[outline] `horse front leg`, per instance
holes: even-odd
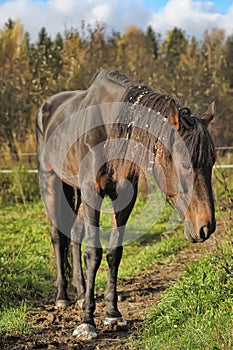
[[[106,300],[108,310],[106,314],[106,319],[104,320],[104,324],[106,325],[117,322],[125,326],[126,322],[122,317],[117,305],[118,298],[117,293],[117,279],[118,271],[120,263],[122,256],[123,248],[121,245],[120,247],[112,248],[108,248],[107,251],[106,256],[109,270],[108,273],[108,285],[107,289],[105,293],[105,302]]]
[[[108,282],[107,289],[105,293],[105,298],[107,306],[107,310],[106,317],[104,321],[105,325],[116,323],[122,325],[126,325],[127,323],[122,316],[118,308],[117,304],[118,300],[117,289],[117,283],[118,271],[122,256],[123,250],[123,240],[125,228],[127,221],[135,203],[137,195],[137,185],[134,185],[133,190],[126,206],[121,210],[121,204],[120,195],[127,196],[127,188],[118,193],[118,200],[113,202],[114,214],[113,227],[106,255],[107,259],[108,267]]]
[[[72,251],[73,273],[73,284],[76,289],[77,297],[77,302],[80,307],[83,308],[83,303],[84,303],[86,287],[85,282],[82,265],[82,261],[81,246],[84,236],[84,227],[81,198],[80,191],[78,191],[77,215],[77,219],[76,219],[71,231],[71,243]]]
[[[95,327],[94,317],[95,305],[95,299],[94,295],[95,283],[96,274],[101,262],[102,258],[102,248],[100,247],[93,247],[87,246],[85,249],[84,258],[86,267],[87,279],[86,293],[85,298],[84,305],[83,309],[84,309],[83,323],[88,324],[89,324]]]
[[[84,258],[86,269],[86,288],[85,297],[83,305],[83,315],[82,324],[77,327],[77,328],[72,334],[85,340],[91,339],[97,337],[96,326],[94,320],[95,302],[95,298],[94,294],[96,274],[100,265],[102,258],[102,249],[100,241],[99,223],[100,213],[100,207],[102,202],[102,198],[99,195],[96,190],[92,188],[89,192],[90,196],[94,197],[88,199],[92,201],[88,203],[83,201],[83,208],[85,229],[86,239],[86,246],[84,254]]]

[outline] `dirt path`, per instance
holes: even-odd
[[[162,293],[169,285],[172,281],[176,280],[180,277],[185,266],[192,261],[197,260],[208,252],[213,244],[214,239],[211,239],[201,245],[190,245],[176,256],[174,264],[154,264],[151,270],[142,272],[140,276],[119,280],[118,288],[119,294],[119,307],[124,317],[129,322],[125,328],[117,329],[108,328],[102,324],[106,309],[102,294],[97,296],[97,306],[95,319],[98,331],[98,338],[88,342],[82,342],[71,335],[73,331],[81,321],[81,313],[78,305],[72,305],[64,311],[56,310],[53,305],[48,305],[42,308],[39,308],[29,315],[30,319],[34,324],[34,329],[32,334],[18,337],[9,337],[4,340],[4,349],[10,350],[55,349],[65,350],[69,349],[78,350],[105,350],[128,349],[124,345],[125,340],[135,336],[135,328],[141,323],[145,316],[158,301]]]

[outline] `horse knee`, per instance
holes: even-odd
[[[123,251],[123,247],[121,246],[114,248],[108,248],[107,251],[106,256],[109,267],[110,268],[118,268],[121,260]]]
[[[100,265],[102,258],[102,248],[98,248],[90,247],[87,246],[85,249],[84,255],[84,259],[87,271],[88,272],[92,272],[96,273]]]

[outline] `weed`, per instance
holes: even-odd
[[[28,309],[25,302],[22,302],[20,306],[18,307],[11,307],[3,308],[0,312],[0,336],[3,335],[14,335],[18,334],[29,333],[32,329],[32,325],[29,321],[28,323],[27,317]]]

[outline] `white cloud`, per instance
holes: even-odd
[[[48,3],[48,7],[49,7],[51,12],[54,11],[54,13],[65,15],[69,15],[73,13],[74,10],[75,12],[75,7],[76,1],[74,0],[49,0]]]
[[[213,2],[205,2],[189,0],[170,0],[165,7],[158,12],[153,14],[150,20],[150,23],[155,30],[164,33],[171,29],[175,26],[181,28],[187,32],[191,36],[195,36],[200,39],[203,35],[203,34],[206,29],[210,29],[214,27],[219,27],[225,29],[227,35],[233,34],[233,30],[232,17],[232,10],[225,14],[218,12]]]
[[[79,27],[83,19],[87,23],[93,24],[97,21],[106,23],[107,27],[114,30],[123,31],[126,26],[135,25],[144,30],[149,24],[159,33],[166,34],[168,30],[176,26],[183,29],[189,34],[201,38],[205,29],[210,29],[213,27],[220,27],[225,29],[227,35],[233,34],[233,5],[226,14],[219,13],[212,1],[205,2],[192,0],[169,0],[165,6],[157,12],[153,12],[145,7],[143,0],[130,0],[126,1],[120,0],[82,0],[48,0],[47,2],[42,0],[8,0],[0,4],[0,27],[2,28],[5,22],[10,18],[14,20],[19,18],[27,31],[29,31],[33,40],[36,40],[38,33],[42,26],[45,26],[50,35],[54,36],[58,32],[64,33],[65,28],[74,27]]]

